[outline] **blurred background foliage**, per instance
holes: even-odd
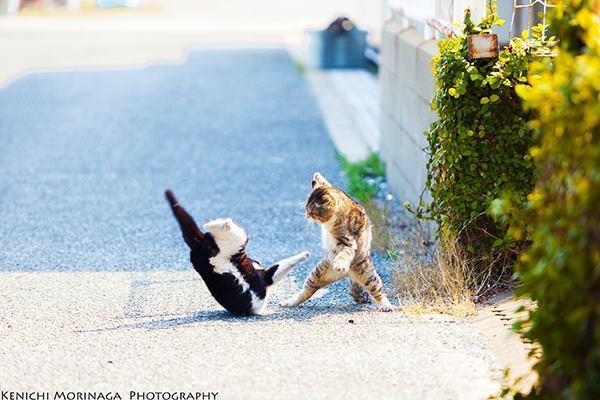
[[[524,218],[531,242],[531,248],[519,259],[518,276],[523,284],[518,293],[536,300],[537,308],[529,312],[529,318],[517,325],[527,338],[539,345],[540,351],[536,369],[540,378],[538,385],[528,398],[545,399],[600,399],[600,29],[600,0],[561,0],[551,15],[550,24],[559,39],[559,54],[555,59],[537,62],[532,65],[528,84],[516,88],[527,109],[537,117],[530,124],[539,133],[539,142],[531,151],[538,173],[537,185],[529,196]]]

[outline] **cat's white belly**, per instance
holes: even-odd
[[[326,225],[322,225],[321,230],[321,244],[327,258],[334,256],[336,249],[337,245],[337,241],[325,226]]]

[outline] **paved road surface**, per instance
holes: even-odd
[[[29,75],[0,91],[0,147],[4,150],[0,162],[0,236],[5,247],[0,257],[0,270],[120,271],[188,269],[188,257],[162,193],[166,187],[172,187],[179,199],[200,222],[213,218],[231,216],[250,232],[250,251],[263,259],[268,260],[306,249],[317,250],[316,229],[307,226],[302,207],[314,172],[319,171],[339,182],[337,161],[314,102],[286,54],[280,50],[249,50],[227,51],[195,51],[183,66],[157,66],[140,70],[72,73],[67,72]]]
[[[320,293],[316,300],[294,309],[281,309],[276,304],[296,290],[318,257],[318,228],[305,221],[303,207],[311,174],[317,169],[337,183],[344,183],[333,150],[312,97],[284,50],[209,50],[193,52],[185,64],[126,71],[63,72],[28,75],[0,90],[0,233],[0,360],[0,390],[216,390],[220,399],[381,398],[482,399],[494,389],[495,365],[485,338],[469,323],[439,316],[408,317],[398,313],[377,313],[368,306],[353,306],[343,281]],[[265,263],[301,250],[310,250],[314,255],[274,291],[267,316],[237,319],[220,310],[192,270],[177,227],[161,194],[168,185],[199,221],[230,215],[250,231],[250,253]],[[390,289],[390,272],[381,259],[378,264]]]

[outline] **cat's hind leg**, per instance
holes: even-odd
[[[350,270],[350,277],[364,287],[376,301],[381,311],[392,311],[396,308],[391,304],[386,295],[383,288],[383,283],[379,275],[375,269],[370,258],[368,258],[363,261],[352,266]]]
[[[362,304],[371,303],[371,297],[364,287],[350,274],[349,285],[349,290],[350,294],[356,303]]]
[[[296,255],[279,261],[265,271],[265,277],[267,281],[267,285],[272,285],[280,281],[293,267],[309,258],[310,253],[306,252],[303,252]]]
[[[342,278],[348,274],[346,274],[335,270],[328,261],[322,259],[311,272],[309,276],[304,283],[302,290],[297,294],[288,300],[281,303],[281,306],[288,307],[298,305],[312,297],[317,290]]]

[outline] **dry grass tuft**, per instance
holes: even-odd
[[[421,253],[414,252],[403,257],[403,262],[396,272],[394,279],[397,295],[403,308],[407,312],[418,312],[431,311],[450,314],[457,317],[467,317],[476,313],[475,305],[472,300],[471,283],[472,274],[463,257],[459,254],[455,245],[450,243],[441,248],[436,250],[434,257],[428,257]]]
[[[435,249],[425,246],[426,235],[413,216],[404,212],[392,211],[389,203],[370,200],[363,203],[373,225],[373,250],[386,256],[397,268],[394,278],[395,292],[403,311],[410,314],[418,314],[432,312],[449,314],[456,317],[464,317],[476,314],[476,310],[471,289],[474,285],[472,272],[454,243],[446,243]]]

